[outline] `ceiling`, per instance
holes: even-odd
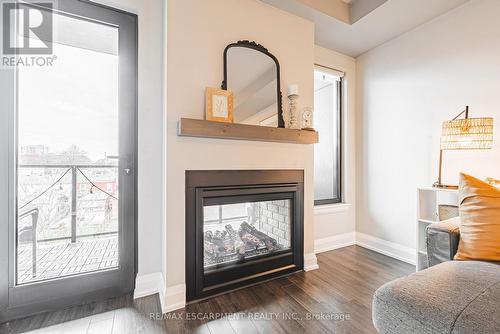
[[[350,24],[340,20],[310,5],[312,1],[293,0],[260,0],[307,19],[315,22],[315,34],[316,44],[342,53],[353,57],[357,57],[365,52],[421,25],[463,4],[470,0],[341,0],[349,5],[351,12]],[[325,0],[321,0],[322,5],[324,6]],[[334,2],[339,0],[328,0]]]

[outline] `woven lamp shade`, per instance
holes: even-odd
[[[486,149],[491,149],[493,145],[493,118],[468,118],[464,119],[459,119],[443,122],[441,141],[441,150],[463,150]]]

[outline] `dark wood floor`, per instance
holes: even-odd
[[[21,333],[34,329],[33,333],[83,333],[114,333],[118,334],[137,333],[205,333],[210,334],[243,333],[375,333],[371,319],[371,302],[374,291],[383,284],[395,278],[406,275],[414,271],[414,267],[402,262],[357,246],[352,246],[318,255],[320,270],[296,274],[213,298],[209,300],[189,305],[184,309],[162,315],[157,296],[153,296],[134,300],[129,295],[99,303],[79,306],[53,313],[40,315],[0,325],[0,333]]]

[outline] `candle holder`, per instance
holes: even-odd
[[[289,111],[288,124],[288,128],[294,129],[298,129],[300,128],[298,123],[297,116],[297,107],[299,96],[298,94],[293,94],[288,96],[289,102]]]

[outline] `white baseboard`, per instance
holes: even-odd
[[[148,274],[141,275],[137,275],[136,280],[134,294],[134,299],[140,298],[158,293],[160,293],[165,284],[164,285],[164,280],[161,272],[157,272]]]
[[[315,240],[314,244],[316,254],[341,248],[354,245],[357,245],[413,265],[416,265],[416,253],[415,249],[396,243],[384,240],[373,236],[358,232],[352,232]]]
[[[165,309],[167,308],[165,304],[165,282],[163,276],[161,272],[152,273],[143,275],[137,275],[136,279],[136,283],[134,293],[134,299],[152,295],[157,294],[159,295],[160,304],[163,314]]]
[[[318,263],[317,262],[317,258],[315,254],[313,253],[307,253],[309,254],[304,254],[304,271],[310,271],[314,270],[319,269]]]
[[[416,253],[415,249],[392,242],[388,241],[369,235],[358,232],[355,233],[356,244],[360,246],[391,257],[416,266]]]
[[[186,307],[186,288],[185,284],[179,284],[166,288],[165,296],[164,301],[165,299],[165,305],[162,305],[162,312],[165,313],[177,310]]]
[[[356,243],[356,238],[355,232],[349,232],[351,233],[346,233],[325,238],[315,240],[314,245],[315,252],[316,254],[328,251],[353,245]]]
[[[166,285],[164,281],[159,291],[160,307],[161,305],[162,314],[165,314],[166,312],[165,310],[167,309],[166,300]]]
[[[172,311],[185,307],[186,303],[185,295],[186,289],[185,284],[181,284],[169,287],[166,286],[163,276],[160,272],[159,272],[149,274],[141,275],[136,276],[136,287],[134,291],[134,299],[156,294],[159,294],[160,303],[161,305],[162,313],[166,313]]]

